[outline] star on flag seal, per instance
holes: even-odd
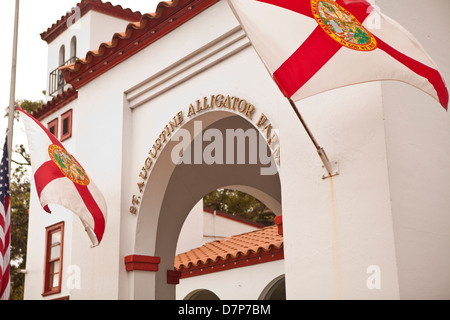
[[[41,205],[47,213],[51,213],[48,204],[55,204],[60,205],[78,215],[84,226],[92,242],[93,246],[98,246],[102,239],[105,229],[107,208],[105,199],[100,191],[87,174],[83,168],[75,158],[69,153],[55,136],[37,120],[21,109],[17,108],[24,123],[28,141],[32,168],[36,189]]]
[[[365,82],[383,80],[398,80],[414,86],[430,95],[447,110],[449,97],[447,88],[435,62],[431,59],[417,40],[406,30],[396,22],[379,12],[374,12],[374,7],[366,0],[228,0],[229,4],[256,51],[284,95],[291,100],[296,101],[328,90]],[[377,13],[380,23],[378,28],[371,28],[369,16]]]

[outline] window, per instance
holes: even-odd
[[[58,118],[55,119],[48,123],[48,130],[56,137],[58,137]]]
[[[72,135],[72,110],[69,110],[61,116],[61,139],[59,140],[63,141],[71,137]]]
[[[70,56],[71,62],[75,62],[74,61],[76,57],[77,47],[77,41],[76,36],[73,36],[71,40],[70,49]]]
[[[42,295],[45,296],[61,292],[62,273],[63,253],[64,225],[64,221],[59,223],[51,226],[46,229],[46,250],[45,257],[44,280],[44,291]]]
[[[60,48],[59,55],[59,66],[63,66],[66,60],[65,59],[65,47],[63,44]]]

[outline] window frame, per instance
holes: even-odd
[[[58,126],[59,123],[58,118],[53,119],[52,121],[48,122],[47,127],[50,132],[51,127],[55,126],[55,131],[54,135],[57,139],[59,133]]]
[[[61,135],[60,140],[61,142],[68,139],[72,136],[72,123],[73,119],[72,115],[73,115],[72,109],[69,110],[61,115]],[[64,123],[65,119],[68,119],[68,131],[66,134],[64,131]]]
[[[45,250],[44,273],[44,286],[42,296],[46,296],[54,294],[61,293],[62,283],[63,258],[64,240],[64,220],[58,223],[53,225],[46,228]],[[58,259],[50,260],[50,255],[52,247],[51,244],[51,239],[52,235],[57,232],[61,232],[60,249],[59,255]],[[59,274],[58,286],[53,287],[50,282],[53,274]],[[58,272],[51,273],[51,264],[59,260],[59,268]]]

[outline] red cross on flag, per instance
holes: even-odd
[[[374,11],[374,7],[368,2],[363,0],[227,0],[255,49],[283,93],[286,97],[295,101],[332,89],[359,83],[382,80],[396,80],[405,82],[416,87],[432,96],[447,110],[449,97],[444,80],[438,71],[437,66],[414,37],[396,22],[382,14]],[[371,14],[376,15],[376,22]]]
[[[107,211],[106,202],[102,194],[77,161],[63,146],[54,135],[47,130],[40,122],[21,109],[17,108],[24,123],[28,140],[31,163],[37,193],[41,204],[45,211],[52,213],[47,205],[52,204],[61,205],[75,214],[79,216],[92,242],[93,246],[97,246],[102,240],[105,228],[106,216]]]

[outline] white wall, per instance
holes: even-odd
[[[197,203],[191,211],[186,219],[184,223],[178,239],[177,249],[176,254],[184,253],[194,248],[200,247],[204,244],[203,239],[202,227],[204,223],[203,202],[202,200]]]
[[[45,228],[57,222],[65,220],[65,241],[63,263],[63,284],[61,294],[48,296],[44,299],[54,299],[58,297],[70,295],[72,299],[89,296],[100,298],[117,298],[117,289],[110,289],[109,285],[118,287],[116,282],[111,282],[108,273],[95,268],[96,260],[100,258],[94,249],[90,249],[90,242],[79,219],[70,212],[63,208],[54,206],[52,215],[48,215],[40,206],[33,183],[32,182],[28,244],[27,271],[25,290],[25,299],[40,299],[43,288],[43,270],[45,246]],[[40,121],[45,125],[68,110],[73,108],[72,137],[63,143],[67,150],[73,154],[93,179],[109,197],[108,201],[109,213],[114,215],[114,202],[110,199],[121,200],[117,195],[121,192],[116,188],[120,183],[111,183],[111,169],[120,177],[120,164],[115,167],[110,159],[121,159],[120,149],[108,148],[113,154],[104,153],[98,156],[101,151],[99,147],[114,146],[114,135],[101,135],[102,139],[98,139],[100,132],[116,132],[121,136],[121,131],[115,130],[121,127],[122,121],[120,116],[115,122],[112,113],[107,111],[109,104],[103,105],[102,112],[108,116],[92,112],[100,102],[92,105],[89,96],[80,96],[80,98],[70,103],[50,116]],[[64,45],[66,50],[66,60],[70,59],[70,44],[73,36],[77,36],[77,56],[83,58],[88,50],[97,49],[100,43],[108,41],[112,38],[113,33],[124,31],[128,21],[107,16],[96,12],[90,11],[85,15],[74,25],[48,45],[48,74],[58,67],[60,46]],[[81,287],[70,290],[67,286],[67,281],[70,275],[66,272],[72,264],[72,259],[75,261],[73,265],[81,268]],[[109,286],[100,288],[102,293],[97,295],[95,291],[88,293],[95,284],[89,274],[93,270],[97,270],[100,274],[105,276],[105,282]],[[119,224],[112,219],[107,222],[107,233],[114,237],[113,231]],[[104,170],[103,179],[99,179],[96,173],[99,164]],[[120,111],[122,99],[112,101],[113,105],[117,103]],[[93,260],[84,260],[86,253],[91,256]],[[86,269],[80,261],[88,261]],[[110,247],[112,251],[117,251],[116,247]],[[59,122],[59,132],[63,129]],[[108,186],[113,189],[107,190],[104,185]],[[106,118],[105,122],[97,121]],[[46,87],[48,91],[48,77]]]
[[[439,104],[421,91],[401,83],[386,82],[382,85],[386,131],[386,142],[393,223],[399,280],[400,299],[448,299],[450,295],[450,247],[450,115]],[[450,29],[450,24],[445,14],[450,8],[450,3],[444,0],[426,1],[413,0],[411,1],[378,1],[386,14],[394,18],[416,36],[438,65],[448,86],[450,82],[450,41],[442,41]]]
[[[203,231],[205,242],[208,242],[218,240],[222,238],[257,230],[258,228],[254,226],[236,221],[229,218],[218,215],[213,213],[205,212],[204,215],[204,226]]]
[[[330,158],[339,160],[340,176],[321,181],[321,164],[305,134],[288,111],[282,114],[282,175],[287,299],[346,299],[449,298],[448,250],[449,236],[449,172],[450,154],[449,143],[450,129],[448,116],[435,100],[404,84],[373,83],[336,90],[304,100],[298,104],[300,111]],[[424,43],[431,56],[439,59],[441,68],[448,81],[448,44],[441,41],[449,22],[444,18],[436,19],[433,8],[447,8],[449,3],[443,1],[423,2],[417,1],[378,1],[382,12],[409,24],[408,28]],[[367,285],[372,266],[379,268],[380,289],[370,289]],[[417,11],[426,13],[418,16]],[[290,139],[294,135],[298,140]]]
[[[199,289],[205,289],[213,292],[222,300],[257,300],[266,287],[270,282],[284,273],[284,260],[269,262],[241,268],[231,269],[226,271],[216,272],[212,273],[180,280],[180,284],[177,285],[176,296],[176,300],[183,300],[192,292]]]
[[[130,254],[154,254],[155,243],[148,241],[145,248],[134,246],[143,234],[135,234],[138,217],[129,213],[131,198],[137,191],[138,176],[150,149],[168,121],[180,110],[187,111],[187,107],[198,99],[218,93],[233,95],[250,101],[271,120],[273,127],[278,129],[281,141],[281,162],[282,204],[285,245],[285,266],[287,299],[381,299],[449,297],[448,252],[449,165],[450,161],[448,116],[435,101],[399,84],[370,83],[336,90],[304,100],[298,104],[301,113],[330,158],[339,160],[340,174],[332,179],[322,179],[322,164],[312,144],[286,100],[280,93],[252,48],[248,47],[225,61],[179,85],[134,110],[129,110],[125,92],[237,26],[237,22],[225,2],[221,2],[80,89],[76,115],[77,130],[75,148],[78,159],[104,194],[108,204],[108,217],[104,239],[100,247],[88,250],[89,241],[82,228],[74,224],[73,233],[72,263],[82,267],[81,289],[70,292],[73,299],[130,299],[140,292],[133,287],[133,276],[124,271],[123,257]],[[440,59],[444,73],[448,77],[448,43],[444,44],[448,22],[443,16],[436,28],[433,12],[420,17],[421,24],[410,21],[412,31],[423,41],[434,41],[428,48],[432,56]],[[380,9],[392,12],[391,18],[406,20],[430,7],[417,1],[400,0],[396,2],[380,1]],[[259,272],[248,272],[250,282],[242,282],[242,297],[256,299],[260,292],[254,285]],[[368,269],[377,265],[381,271],[381,288],[371,290],[367,287]],[[212,288],[223,299],[236,297],[231,289]],[[225,281],[225,272],[205,276]],[[442,8],[449,7],[445,0],[434,0]],[[224,286],[219,282],[209,281],[209,286]],[[412,11],[403,8],[420,8]]]

